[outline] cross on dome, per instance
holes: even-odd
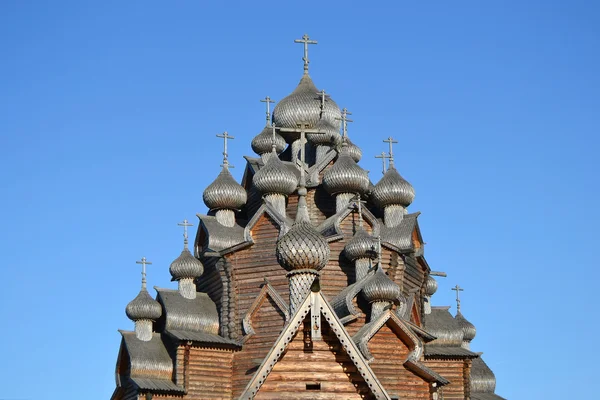
[[[381,158],[382,160],[382,174],[385,174],[386,172],[386,165],[385,161],[388,157],[389,158],[391,157],[384,152],[383,152],[379,155],[375,156],[375,158]]]
[[[193,226],[193,224],[189,223],[186,218],[184,220],[176,225],[181,226],[182,226],[184,231],[183,235],[184,237],[184,247],[187,248],[188,242],[188,237],[187,228]]]
[[[311,44],[317,44],[317,41],[311,40],[307,34],[303,34],[302,39],[295,39],[294,42],[297,43],[303,43],[304,47],[304,54],[303,58],[304,64],[304,73],[308,75],[308,66],[309,62],[308,55],[308,45]]]
[[[268,96],[266,96],[265,99],[261,99],[260,102],[262,102],[266,103],[266,119],[267,125],[269,125],[270,119],[270,104],[274,104],[275,102]]]
[[[347,123],[350,122],[355,122],[347,117],[348,115],[352,115],[353,114],[346,109],[348,108],[343,108],[341,118],[336,118],[336,120],[338,120],[342,121],[343,138],[346,138],[347,134]]]
[[[227,144],[227,140],[230,139],[235,139],[234,137],[229,135],[227,131],[226,131],[222,133],[224,134],[217,134],[216,137],[221,138],[223,138],[224,144],[223,158],[223,162],[222,167],[230,168],[234,168],[234,166],[229,164],[228,159]]]
[[[456,291],[456,297],[457,307],[457,311],[460,311],[460,300],[459,293],[462,291],[464,291],[463,287],[462,289],[458,284],[454,287],[450,289]]]
[[[389,159],[390,165],[393,165],[394,163],[393,150],[393,145],[394,143],[398,143],[398,141],[394,140],[391,136],[386,139],[382,141],[385,142],[389,144]]]
[[[146,265],[152,265],[152,262],[147,261],[146,257],[142,257],[141,260],[137,261],[136,260],[136,264],[141,264],[142,266],[142,289],[146,289]]]
[[[321,110],[323,111],[325,107],[325,103],[328,97],[330,97],[331,96],[325,93],[327,92],[323,89],[320,91],[316,93],[319,95],[321,104]]]

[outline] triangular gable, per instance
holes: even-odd
[[[344,234],[341,227],[341,224],[345,218],[357,209],[357,199],[352,199],[345,208],[328,218],[319,225],[317,229],[326,239],[329,242],[335,241],[343,238]],[[362,207],[362,212],[363,220],[372,227],[372,236],[379,236],[381,223],[377,219],[366,207]]]
[[[310,312],[310,330],[313,341],[320,340],[321,325],[322,321],[326,322],[337,338],[340,345],[345,351],[356,368],[357,372],[368,385],[371,395],[377,400],[390,398],[362,355],[350,336],[321,292],[311,292],[293,315],[255,374],[240,397],[240,400],[253,399],[275,366],[283,357],[290,343],[294,338]]]
[[[421,318],[419,310],[417,306],[418,302],[416,293],[409,297],[411,297],[413,301],[412,300],[412,305],[410,309],[410,316],[409,320],[413,323],[418,326],[422,326],[421,319]]]
[[[275,304],[283,314],[286,322],[289,320],[289,312],[288,307],[284,300],[265,278],[265,283],[262,287],[261,290],[248,310],[242,320],[242,325],[245,335],[242,340],[244,344],[255,332],[252,324],[252,320],[256,312],[260,309],[267,297],[271,298]]]
[[[429,383],[436,383],[436,385],[445,385],[450,382],[427,367],[419,361],[423,354],[423,343],[410,325],[405,322],[392,311],[388,310],[373,321],[366,324],[354,335],[353,340],[370,364],[374,359],[368,347],[369,342],[386,323],[407,347],[410,351],[406,360],[403,361],[404,367]]]

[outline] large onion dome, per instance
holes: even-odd
[[[376,203],[381,207],[385,207],[389,205],[400,205],[404,207],[408,207],[414,199],[415,193],[413,186],[400,175],[392,164],[390,167],[378,183],[377,183],[372,191],[372,197]]]
[[[282,162],[274,151],[273,151],[265,166],[256,173],[253,178],[253,182],[256,188],[263,194],[277,194],[288,195],[292,193],[296,190],[298,183],[296,175]]]
[[[365,299],[370,302],[386,301],[389,302],[398,302],[398,299],[401,295],[401,291],[398,285],[389,278],[382,269],[380,265],[377,271],[369,280],[362,289]]]
[[[425,294],[429,296],[431,296],[437,292],[438,286],[437,281],[430,275],[428,275],[428,276],[425,283]]]
[[[259,155],[265,154],[270,152],[272,148],[273,142],[275,142],[276,150],[278,154],[282,152],[285,148],[286,143],[282,136],[278,134],[273,135],[273,127],[267,125],[258,135],[254,137],[251,143],[252,150]]]
[[[321,133],[306,133],[307,140],[315,145],[327,145],[332,146],[337,144],[341,140],[341,136],[339,133],[339,126],[331,125],[326,119],[321,119],[315,124],[314,129],[318,129]]]
[[[297,220],[286,234],[278,240],[276,248],[276,254],[279,264],[288,271],[305,269],[320,270],[325,266],[328,261],[330,253],[330,249],[326,240],[307,220]]]
[[[373,259],[377,258],[377,251],[376,251],[378,244],[377,239],[375,238],[362,228],[359,228],[354,235],[348,242],[344,248],[344,251],[347,258],[352,261],[362,258],[368,258]]]
[[[169,270],[172,276],[172,281],[188,278],[195,278],[201,276],[204,270],[201,262],[191,254],[187,247],[184,248],[179,257],[172,262],[170,266]]]
[[[205,190],[203,194],[203,200],[207,207],[212,210],[227,209],[235,210],[241,208],[247,202],[247,194],[244,188],[239,184],[235,180],[229,171],[227,167],[224,167],[217,177]]]
[[[476,330],[475,326],[471,323],[464,317],[460,311],[458,311],[455,317],[459,324],[463,332],[463,340],[469,342],[475,338],[476,334]]]
[[[326,171],[323,177],[323,184],[325,188],[330,194],[345,193],[363,193],[367,191],[370,181],[367,172],[357,165],[348,152],[347,146],[343,146],[340,154],[333,166]]]
[[[139,293],[126,307],[126,316],[133,321],[146,320],[157,320],[162,314],[162,309],[160,304],[151,297],[146,289],[142,288]]]
[[[336,119],[341,117],[340,109],[332,99],[325,101],[324,109],[321,111],[321,102],[317,89],[309,75],[305,74],[300,81],[296,89],[289,95],[280,101],[273,110],[273,121],[276,126],[284,128],[296,128],[298,123],[304,122],[314,127],[321,118],[339,132],[340,122]]]

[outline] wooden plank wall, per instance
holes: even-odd
[[[372,397],[367,386],[348,356],[341,346],[337,338],[330,330],[325,320],[322,318],[322,328],[323,340],[312,342],[310,336],[310,315],[305,321],[304,330],[299,330],[280,360],[275,366],[256,396],[257,400],[285,399],[312,400],[348,400],[371,399]],[[307,386],[320,384],[319,389],[310,390]]]
[[[471,361],[466,361],[462,359],[427,359],[423,363],[450,381],[450,384],[443,387],[443,395],[445,400],[452,399],[465,399],[465,388],[468,383],[467,380],[468,375],[465,375],[465,369],[469,367]]]
[[[183,386],[187,389],[187,394],[184,398],[190,400],[213,399],[232,399],[232,387],[231,382],[233,363],[233,350],[185,345],[180,345],[177,350],[177,358],[176,381],[178,385]],[[156,395],[153,399],[157,400]]]
[[[402,399],[430,399],[430,393],[429,383],[404,368],[403,363],[407,358],[410,351],[386,323],[375,335],[368,344],[368,348],[374,358],[370,366],[390,395],[395,395]]]

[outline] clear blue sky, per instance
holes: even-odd
[[[380,140],[392,134],[399,140],[397,168],[415,186],[417,197],[410,210],[423,212],[419,222],[427,244],[426,256],[433,269],[447,272],[433,303],[454,306],[452,285],[464,286],[463,312],[479,329],[472,349],[481,352],[498,377],[497,392],[510,399],[546,399],[589,398],[589,384],[596,382],[598,349],[586,350],[597,332],[598,297],[596,283],[599,216],[600,5],[594,1],[382,2],[231,2],[226,6],[207,6],[204,2],[102,1],[4,1],[0,5],[0,219],[1,264],[0,397],[11,399],[53,399],[108,398],[114,389],[114,371],[120,338],[117,329],[132,329],[123,307],[138,293],[140,272],[134,261],[145,255],[154,263],[149,269],[149,286],[173,287],[167,268],[181,250],[180,220],[206,211],[201,193],[219,171],[221,143],[214,135],[227,129],[236,139],[229,148],[236,178],[241,178],[244,154],[252,155],[250,140],[264,125],[264,109],[259,100],[267,94],[278,101],[293,90],[302,74],[302,47],[292,42],[306,32],[320,44],[311,47],[311,74],[318,87],[326,89],[339,105],[354,112],[349,134],[366,154],[361,164],[377,182],[381,165],[373,156],[386,148]]]

